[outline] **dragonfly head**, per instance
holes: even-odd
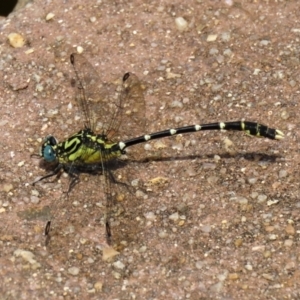
[[[56,152],[54,148],[58,143],[58,141],[52,136],[47,136],[44,141],[41,147],[40,152],[40,156],[44,158],[44,160],[48,162],[52,162],[56,160],[57,159]]]

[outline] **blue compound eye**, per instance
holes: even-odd
[[[52,161],[56,160],[56,154],[53,148],[51,147],[53,146],[48,145],[44,147],[42,154],[43,158],[48,162],[54,162]]]

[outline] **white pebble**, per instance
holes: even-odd
[[[289,247],[291,247],[293,244],[293,240],[289,239],[288,239],[284,241],[284,246]]]
[[[178,212],[175,213],[169,216],[169,219],[175,221],[177,221],[179,219],[179,215]]]
[[[125,267],[125,266],[121,261],[117,261],[113,263],[113,266],[117,269],[123,270]]]
[[[78,45],[76,49],[78,54],[80,54],[84,51],[83,47],[79,46]]]
[[[218,36],[217,34],[210,34],[212,35],[208,35],[207,38],[207,42],[209,42],[216,41],[216,40]]]
[[[182,17],[179,17],[175,19],[175,23],[178,30],[181,31],[185,31],[187,29],[188,25],[187,21]]]
[[[202,232],[207,233],[211,232],[211,226],[209,225],[204,225],[200,228]]]
[[[80,269],[77,267],[71,267],[68,269],[68,273],[75,276],[79,274]]]
[[[8,39],[11,46],[15,48],[19,48],[24,46],[25,42],[25,40],[22,35],[21,35],[17,33],[11,33],[8,35]]]
[[[283,178],[287,176],[287,171],[285,170],[280,170],[279,173],[279,178]]]
[[[55,15],[55,14],[51,12],[47,14],[46,17],[46,21],[48,21],[52,19]]]

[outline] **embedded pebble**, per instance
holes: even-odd
[[[218,54],[219,52],[217,48],[212,48],[209,50],[209,54],[212,55]]]
[[[148,212],[144,214],[144,217],[149,220],[154,220],[156,217],[154,213],[152,212]]]
[[[101,282],[96,282],[94,285],[94,289],[97,291],[101,291],[103,286],[103,283]]]
[[[293,244],[293,240],[289,239],[288,239],[284,241],[284,246],[289,247],[291,247]]]
[[[120,253],[113,248],[111,247],[107,247],[103,249],[102,259],[105,261],[109,260],[110,259],[119,254]]]
[[[226,56],[231,57],[232,55],[232,51],[230,49],[226,49],[223,51],[223,55]]]
[[[43,85],[41,84],[37,84],[35,90],[39,92],[42,92],[44,89]]]
[[[46,21],[48,21],[54,18],[55,14],[51,12],[47,14],[46,17]]]
[[[267,237],[269,237],[269,240],[276,240],[277,239],[277,235],[275,234],[271,234]]]
[[[233,280],[237,280],[239,277],[240,276],[236,273],[231,273],[228,275],[228,279]]]
[[[83,47],[79,46],[78,45],[76,49],[78,54],[80,54],[84,51]]]
[[[179,219],[179,215],[178,212],[175,213],[169,216],[169,219],[175,221],[177,221]]]
[[[131,181],[131,185],[135,187],[137,187],[139,184],[139,179],[135,179]]]
[[[256,184],[257,180],[257,178],[248,178],[248,180],[247,180],[249,184],[253,185]]]
[[[274,280],[274,276],[273,275],[264,273],[263,275],[262,273],[262,277],[270,281],[273,281]]]
[[[248,199],[244,197],[239,197],[241,196],[237,197],[236,198],[236,202],[240,203],[241,204],[247,204],[248,203]]]
[[[270,206],[278,203],[280,201],[276,199],[274,200],[269,200],[267,201],[267,205]]]
[[[116,269],[118,269],[122,270],[126,267],[125,266],[121,261],[117,261],[112,264]]]
[[[216,40],[218,36],[217,34],[210,34],[212,35],[208,35],[206,40],[208,41],[206,42],[216,41]]]
[[[21,35],[17,33],[11,33],[8,35],[8,39],[11,46],[15,48],[19,48],[24,46],[25,42],[25,40],[22,35]]]
[[[31,193],[33,196],[39,196],[39,192],[36,190],[32,190]]]
[[[200,231],[207,233],[211,232],[211,225],[203,225],[200,229],[202,230]]]
[[[259,195],[258,195],[257,199],[258,203],[262,203],[266,201],[267,200],[267,196],[263,194]]]
[[[287,171],[285,170],[280,170],[279,173],[279,178],[283,178],[287,176]]]
[[[210,176],[207,178],[207,182],[211,184],[216,184],[218,182],[219,178],[220,177],[214,176]]]
[[[261,40],[260,43],[261,46],[266,46],[271,42],[268,40]]]
[[[13,185],[11,184],[4,184],[2,188],[2,189],[4,192],[8,192],[12,190],[13,189]]]
[[[31,252],[26,250],[18,249],[14,251],[14,255],[17,257],[22,257],[25,261],[29,262],[34,269],[39,268],[41,265],[34,259],[35,255]]]
[[[239,238],[235,240],[234,243],[236,247],[241,247],[243,244],[243,239]]]
[[[166,231],[163,231],[159,232],[158,236],[161,238],[163,238],[167,237],[167,232]]]
[[[295,233],[295,228],[290,224],[288,224],[285,229],[286,233],[289,235],[294,235]]]
[[[139,252],[141,253],[146,252],[147,248],[146,246],[142,246],[141,248],[140,246]]]
[[[31,196],[30,198],[30,202],[34,204],[37,204],[41,201],[40,200],[39,198],[35,196]]]
[[[230,40],[230,36],[231,37],[229,32],[223,32],[221,35],[221,37],[222,41],[227,42]]]
[[[71,267],[68,269],[68,273],[74,276],[78,275],[80,270],[78,267]]]
[[[197,269],[202,269],[204,266],[205,265],[203,261],[197,261],[195,265]]]
[[[258,196],[258,192],[252,192],[250,196],[253,200],[254,199]]]
[[[283,111],[282,111],[280,115],[283,120],[287,120],[290,116],[290,114],[285,110]]]
[[[186,30],[188,26],[188,22],[182,17],[179,17],[175,19],[176,28],[180,31],[182,31]]]
[[[113,275],[115,279],[120,279],[121,278],[121,274],[117,272],[113,272]]]

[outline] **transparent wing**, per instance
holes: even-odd
[[[145,112],[144,87],[140,82],[137,76],[131,73],[126,73],[123,77],[122,82],[118,84],[109,83],[103,84],[97,73],[89,62],[81,55],[73,53],[70,58],[72,64],[76,75],[76,86],[78,90],[76,98],[80,111],[84,118],[84,124],[96,133],[105,135],[111,140],[115,135],[122,139],[124,135],[142,133],[145,126],[145,120],[144,116]]]

